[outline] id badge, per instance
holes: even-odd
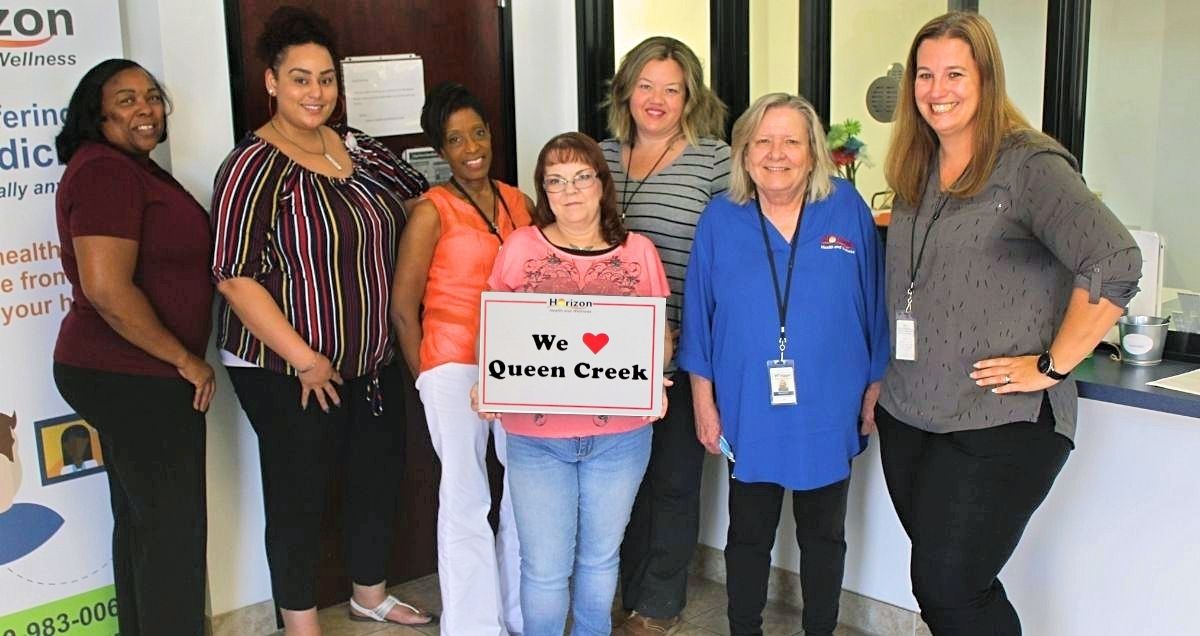
[[[734,454],[730,445],[724,435],[720,435],[718,441],[720,453],[731,463],[735,462]]]
[[[916,333],[915,320],[910,313],[899,310],[896,314],[896,346],[895,355],[897,360],[906,361],[916,361]]]
[[[767,362],[769,375],[770,401],[771,406],[784,405],[796,405],[797,401],[794,360],[788,359],[780,360],[772,359]]]

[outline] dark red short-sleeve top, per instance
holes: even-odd
[[[138,241],[138,260],[132,281],[146,296],[162,324],[196,355],[204,355],[210,330],[213,289],[209,274],[212,239],[207,213],[177,181],[151,161],[145,164],[103,143],[84,143],[71,159],[60,182],[56,197],[56,212],[64,272],[72,286],[73,305],[62,322],[54,354],[54,361],[75,366],[136,375],[177,376],[177,369],[143,351],[113,331],[83,293],[73,243],[75,236],[107,236]]]

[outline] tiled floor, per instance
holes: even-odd
[[[726,597],[723,585],[693,575],[689,582],[689,600],[683,615],[684,622],[674,634],[678,636],[728,636],[729,632],[726,620]],[[320,615],[324,636],[391,636],[395,635],[424,636],[439,635],[437,626],[414,628],[351,621],[347,618],[348,606],[343,604],[321,610]],[[440,613],[442,609],[436,574],[427,577],[396,586],[390,590],[395,596],[420,608]],[[787,636],[804,634],[800,629],[800,610],[781,603],[770,602],[764,612],[764,632],[766,636]],[[862,632],[846,627],[839,627],[834,636],[867,636]],[[618,628],[616,635],[622,634]]]

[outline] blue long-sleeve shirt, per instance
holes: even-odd
[[[739,206],[723,196],[713,200],[700,218],[686,275],[683,324],[677,363],[680,368],[713,381],[723,432],[735,455],[734,477],[745,482],[769,482],[800,490],[818,488],[848,477],[851,459],[865,448],[866,440],[858,432],[863,393],[869,383],[881,380],[890,355],[889,332],[885,306],[882,251],[873,219],[861,197],[848,182],[836,178],[834,190],[825,200],[807,203],[801,220],[787,320],[787,358],[794,360],[798,405],[771,407],[767,362],[778,357],[779,318],[772,278],[754,201]],[[769,222],[767,228],[780,286],[785,283],[790,244]]]

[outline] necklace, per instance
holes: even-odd
[[[490,233],[493,234],[503,245],[503,239],[496,224],[493,219],[499,220],[497,210],[497,200],[504,209],[505,213],[509,220],[509,225],[515,228],[515,224],[512,220],[512,216],[507,204],[500,195],[494,182],[489,179],[488,183],[493,194],[492,218],[488,218],[482,209],[474,199],[456,179],[452,176],[449,181],[469,202],[487,226]]]
[[[328,153],[325,139],[319,128],[317,130],[321,145],[321,150],[318,152],[309,151],[293,140],[281,131],[274,123],[273,119],[268,121],[272,129],[278,134],[294,146],[304,152],[310,154],[323,156],[340,173],[343,169],[342,165],[338,162]]]
[[[602,236],[596,241],[589,240],[584,244],[579,244],[572,242],[560,228],[556,227],[556,232],[562,239],[566,247],[575,250],[588,252],[602,249],[608,246]]]
[[[670,140],[665,148],[651,168],[641,180],[634,180],[631,176],[629,170],[632,166],[632,160],[633,146],[630,147],[629,166],[625,173],[625,186],[621,202],[621,217],[624,221],[629,206],[646,181],[653,175],[655,171],[672,148],[675,140],[680,136],[677,132]],[[636,181],[637,185],[630,194],[626,197],[627,187],[630,181]]]

